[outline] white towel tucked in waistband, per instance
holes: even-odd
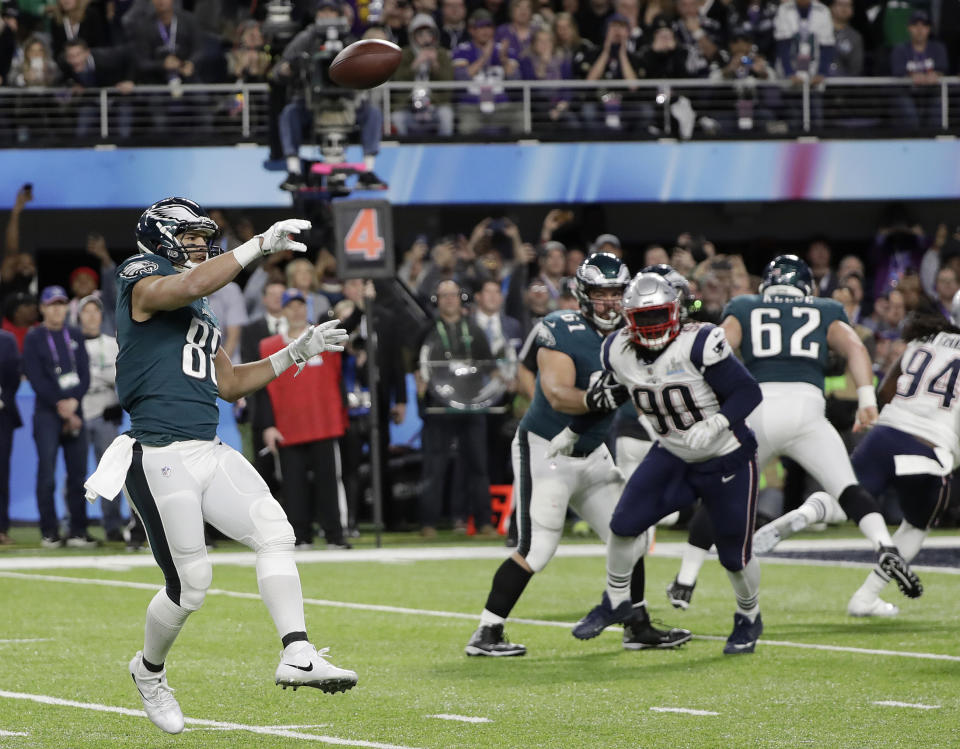
[[[104,453],[95,472],[88,478],[84,485],[86,491],[85,496],[88,501],[94,502],[100,495],[112,501],[119,493],[126,479],[127,473],[132,460],[132,450],[135,443],[135,439],[125,434],[120,434],[110,445]]]

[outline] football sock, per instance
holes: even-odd
[[[823,501],[818,495],[818,493],[813,493],[798,510],[804,517],[807,521],[807,526],[814,523],[825,522],[827,514],[827,508]]]
[[[911,561],[915,558],[928,534],[928,530],[916,527],[904,520],[892,536],[893,543],[907,562]]]
[[[683,549],[680,569],[677,575],[677,582],[684,585],[694,585],[697,580],[699,572],[706,558],[708,551],[697,546],[687,543]]]
[[[301,583],[294,560],[292,548],[287,548],[286,544],[273,547],[267,543],[257,551],[256,566],[258,587],[263,601],[267,608],[281,638],[293,632],[306,632]]]
[[[855,596],[860,595],[867,596],[871,599],[877,598],[889,581],[885,576],[881,576],[876,569],[869,573],[865,581],[855,594]]]
[[[859,520],[858,524],[862,532],[873,544],[876,550],[880,546],[893,546],[894,543],[890,535],[883,517],[879,512],[872,512],[865,515]]]
[[[376,156],[372,154],[365,154],[363,158],[364,164],[367,171],[373,171],[375,163]]]
[[[301,162],[299,156],[286,156],[287,171],[291,174],[300,175],[301,173]]]
[[[638,539],[628,536],[621,536],[611,533],[607,542],[606,589],[611,604],[615,609],[620,603],[631,599],[632,590],[631,579],[639,562],[642,576],[643,562],[642,556],[638,561],[634,550]],[[639,598],[643,598],[642,588]]]
[[[760,578],[760,568],[756,558],[752,558],[745,567],[738,571],[726,571],[734,589],[737,601],[737,612],[747,617],[751,622],[755,621],[759,608],[758,602]]]
[[[502,623],[509,615],[533,574],[519,565],[511,556],[502,563],[495,574],[485,608],[481,615],[481,624],[485,625],[498,624]]]
[[[175,640],[182,628],[190,612],[171,601],[165,590],[160,590],[153,598],[147,608],[143,653],[143,660],[152,664],[159,664],[161,668]]]
[[[641,556],[634,565],[630,583],[630,599],[635,602],[644,601],[645,597],[645,568],[644,557]]]

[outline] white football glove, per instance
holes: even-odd
[[[296,234],[311,229],[312,225],[310,221],[299,219],[288,219],[273,224],[268,230],[257,236],[262,238],[261,252],[265,255],[286,250],[298,252],[306,252],[307,248],[305,244],[294,240],[290,235]]]
[[[294,240],[291,236],[310,229],[312,225],[310,221],[298,219],[288,219],[274,224],[266,231],[257,235],[235,248],[232,252],[234,258],[243,268],[265,256],[273,253],[288,250],[299,252],[304,252],[308,249],[305,244]]]
[[[566,427],[552,439],[549,444],[545,454],[548,459],[552,459],[558,456],[569,456],[573,451],[575,445],[581,436],[567,427]]]
[[[283,349],[268,357],[273,367],[275,375],[279,376],[293,364],[297,365],[296,376],[300,373],[308,361],[315,356],[319,356],[326,351],[343,351],[345,343],[348,337],[346,330],[338,327],[341,321],[334,319],[315,326],[310,326],[295,340]]]
[[[729,421],[723,414],[718,413],[691,426],[684,436],[685,445],[692,450],[701,450],[715,440],[723,431],[729,427]]]

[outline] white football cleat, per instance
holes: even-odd
[[[899,608],[894,604],[888,602],[878,597],[862,593],[859,591],[850,598],[847,611],[848,615],[855,617],[892,617],[899,614]]]
[[[140,694],[146,714],[157,727],[170,734],[178,734],[184,730],[184,718],[179,705],[173,695],[173,690],[167,684],[165,668],[156,674],[142,667],[142,652],[138,651],[129,664],[129,671]]]
[[[295,690],[301,686],[315,687],[326,693],[334,693],[348,690],[355,686],[358,680],[357,674],[353,671],[339,668],[328,662],[325,657],[329,653],[329,648],[324,648],[318,651],[311,643],[300,641],[285,648],[275,674],[275,683],[284,687],[291,686]]]
[[[777,546],[781,539],[780,532],[776,525],[776,520],[763,526],[755,532],[752,541],[752,551],[756,554],[765,554],[771,551]]]

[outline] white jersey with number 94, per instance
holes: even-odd
[[[913,435],[950,451],[954,461],[954,469],[960,464],[960,394],[957,386],[960,373],[960,335],[943,332],[908,343],[900,362],[902,374],[898,377],[896,392],[892,399],[881,411],[878,423]]]

